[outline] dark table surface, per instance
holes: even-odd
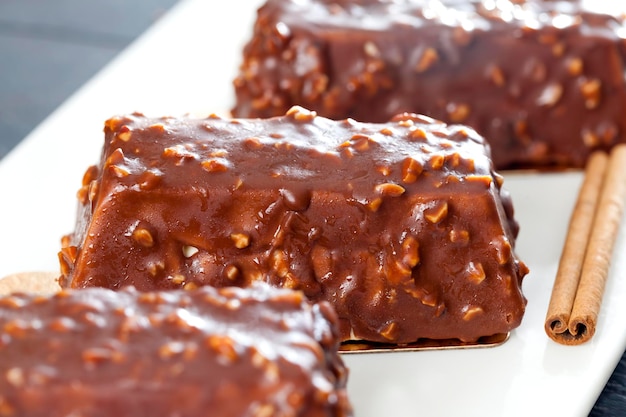
[[[123,0],[0,0],[0,160],[51,112],[175,4],[178,0],[138,0],[130,2]],[[626,354],[619,363],[590,414],[591,417],[626,416]]]

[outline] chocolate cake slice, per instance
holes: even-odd
[[[526,303],[520,286],[527,269],[513,251],[518,229],[510,197],[502,187],[503,178],[494,171],[485,140],[469,127],[445,124],[416,114],[401,114],[390,122],[380,124],[330,120],[295,106],[285,116],[268,119],[232,119],[150,118],[137,114],[112,118],[106,122],[104,151],[99,165],[88,169],[78,195],[80,202],[75,232],[65,237],[60,255],[63,287],[78,288],[99,286],[116,289],[131,285],[141,290],[196,288],[203,286],[246,286],[258,280],[302,291],[313,301],[330,301],[339,316],[341,339],[391,343],[410,343],[422,338],[474,341],[481,337],[509,332],[521,323]]]
[[[66,290],[49,297],[17,294],[0,298],[0,414],[5,417],[90,417],[113,416],[124,417],[149,416],[153,417],[254,416],[326,416],[347,417],[353,415],[346,394],[347,371],[337,351],[339,344],[336,315],[328,303],[310,304],[302,293],[258,283],[246,289],[206,287],[193,291],[140,292],[130,288],[118,291],[100,288]]]
[[[282,114],[293,105],[301,105],[333,119],[351,117],[362,121],[385,122],[400,111],[420,113],[451,123],[467,123],[490,141],[496,168],[571,166],[581,167],[594,149],[610,149],[614,144],[626,142],[626,6],[621,2],[574,0],[447,0],[437,1],[415,0],[269,0],[259,9],[253,35],[243,52],[241,69],[234,83],[237,100],[233,112],[236,117],[270,117]]]

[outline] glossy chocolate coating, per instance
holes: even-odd
[[[337,317],[329,304],[311,305],[301,293],[260,284],[246,289],[235,288],[219,289],[207,287],[195,291],[141,292],[128,288],[117,292],[101,288],[65,291],[49,297],[18,294],[0,298],[0,413],[5,417],[105,417],[126,417],[147,416],[155,417],[246,416],[352,416],[346,393],[346,369],[338,353]]]
[[[245,48],[240,73],[234,82],[237,98],[233,114],[238,117],[267,117],[281,114],[293,105],[300,105],[335,119],[350,117],[363,121],[384,122],[397,113],[407,111],[426,115],[451,123],[462,123],[473,127],[490,142],[497,169],[521,167],[582,166],[592,150],[608,148],[626,140],[626,85],[624,64],[626,60],[626,6],[618,2],[579,0],[526,0],[510,1],[474,0],[412,1],[352,0],[269,0],[259,11],[253,37]]]
[[[131,285],[143,290],[184,287],[246,285],[256,280],[268,280],[275,285],[300,289],[314,301],[329,300],[341,319],[341,339],[404,343],[422,338],[474,340],[482,336],[505,333],[520,324],[525,306],[520,284],[527,268],[516,258],[513,249],[517,227],[510,198],[501,188],[502,178],[494,172],[484,140],[468,127],[446,125],[421,116],[405,114],[384,125],[324,119],[300,108],[292,108],[286,116],[269,119],[150,119],[137,114],[107,121],[104,153],[99,168],[89,168],[79,195],[81,206],[75,232],[66,238],[61,254],[62,286],[78,288],[92,286],[115,288]]]

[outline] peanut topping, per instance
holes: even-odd
[[[164,124],[162,123],[155,123],[151,125],[150,124],[149,129],[158,133],[164,133],[166,129]]]
[[[239,356],[236,349],[233,339],[226,336],[210,336],[206,341],[207,347],[213,350],[224,360],[228,363],[232,363],[236,361]]]
[[[493,182],[493,178],[492,176],[482,175],[474,175],[466,177],[466,181],[473,183],[484,184],[485,188],[489,188]]]
[[[13,367],[8,370],[5,375],[7,382],[16,388],[20,388],[24,385],[25,379],[24,373],[21,368]]]
[[[88,168],[85,172],[82,179],[82,184],[83,186],[87,186],[97,179],[99,174],[99,170],[97,166],[93,165]]]
[[[147,267],[147,271],[151,276],[155,277],[165,270],[165,264],[163,260],[155,262],[150,262]]]
[[[88,201],[91,202],[95,202],[98,193],[99,187],[99,183],[95,180],[89,184],[88,193]]]
[[[458,153],[452,153],[454,154],[448,156],[445,158],[451,168],[458,168],[461,164],[462,158],[460,154]]]
[[[383,196],[396,197],[400,196],[405,193],[406,189],[398,184],[390,183],[382,183],[384,184],[379,184],[375,186],[375,192]]]
[[[291,116],[295,120],[301,122],[310,122],[314,120],[317,115],[316,111],[310,111],[299,106],[294,106],[289,110],[287,111],[286,116]]]
[[[386,136],[392,136],[395,134],[393,130],[391,128],[385,127],[380,130],[380,133]]]
[[[186,279],[184,275],[180,274],[175,274],[170,277],[170,281],[174,284],[178,285],[182,285],[185,283]]]
[[[120,164],[124,163],[125,157],[124,158],[124,153],[121,148],[116,148],[110,155],[106,160],[104,164],[105,168],[107,168],[113,165]]]
[[[546,80],[547,74],[547,70],[545,64],[536,58],[530,58],[526,64],[523,69],[526,75],[533,81],[537,83],[540,83]]]
[[[367,151],[370,147],[370,142],[372,142],[372,138],[366,135],[360,134],[355,134],[357,135],[353,135],[350,141],[353,149],[360,152]]]
[[[14,407],[4,398],[1,393],[0,396],[0,416],[3,417],[12,417],[16,416],[16,411]]]
[[[470,262],[466,268],[468,279],[475,284],[479,284],[483,282],[486,278],[486,274],[482,265],[480,262]]]
[[[311,260],[314,272],[317,279],[324,279],[328,274],[332,272],[332,255],[329,249],[324,247],[320,245],[315,245],[311,251]]]
[[[369,210],[373,212],[377,212],[379,208],[382,203],[382,198],[376,198],[366,204]]]
[[[398,121],[398,125],[403,127],[410,128],[414,126],[415,122],[411,119],[404,119]]]
[[[48,325],[50,330],[56,333],[66,333],[70,331],[75,328],[75,321],[68,317],[59,317],[50,321]]]
[[[229,265],[225,267],[224,272],[224,273],[228,280],[234,281],[240,276],[240,272],[238,268],[233,265]]]
[[[235,243],[235,247],[239,249],[243,249],[249,246],[250,244],[250,238],[247,234],[243,233],[235,233],[230,236],[234,243]]]
[[[465,230],[452,229],[449,233],[450,242],[455,243],[465,244],[469,243],[470,238],[469,231]]]
[[[414,183],[417,179],[417,177],[421,174],[423,170],[423,166],[413,158],[408,157],[403,161],[402,166],[402,181],[407,184]]]
[[[412,236],[407,236],[402,243],[403,255],[402,260],[404,264],[410,268],[416,267],[420,260],[419,253],[419,244],[416,238]]]
[[[372,58],[376,58],[380,57],[380,52],[377,46],[372,42],[367,41],[364,45],[364,50],[365,54]]]
[[[287,255],[283,250],[278,249],[273,251],[270,257],[270,264],[272,269],[276,272],[278,276],[282,278],[286,277],[289,272],[289,267],[287,261]]]
[[[192,291],[197,289],[199,285],[193,282],[186,282],[183,286],[184,289],[188,291]]]
[[[555,57],[562,57],[566,50],[566,45],[562,42],[556,42],[552,47],[552,52]]]
[[[158,351],[158,355],[161,359],[166,360],[170,359],[179,354],[184,352],[184,345],[179,342],[171,341],[163,344],[159,347]]]
[[[583,62],[581,58],[575,57],[577,58],[572,58],[567,61],[567,65],[568,73],[572,76],[578,76],[582,74],[583,70]]]
[[[493,65],[488,68],[488,75],[491,80],[494,84],[495,85],[499,87],[503,87],[506,83],[503,71],[500,67],[496,65]]]
[[[105,129],[109,130],[110,131],[118,131],[124,128],[122,126],[125,121],[126,120],[119,117],[114,117],[105,121]]]
[[[477,306],[471,307],[467,306],[469,307],[466,307],[464,312],[463,315],[463,320],[468,321],[483,313],[484,311],[482,308]]]
[[[376,170],[384,176],[387,177],[391,175],[391,168],[387,166],[378,166],[377,165]]]
[[[563,87],[559,84],[550,84],[544,89],[542,93],[537,100],[537,104],[540,106],[544,106],[551,107],[555,106],[561,98],[563,91]]]
[[[182,248],[182,252],[184,257],[186,258],[190,258],[199,252],[199,250],[197,247],[189,245],[184,245]]]
[[[105,348],[90,348],[83,351],[82,355],[82,359],[84,363],[87,368],[92,368],[101,364],[108,362],[115,362],[120,363],[123,359],[123,354],[114,350]]]
[[[465,121],[469,117],[470,113],[470,106],[466,104],[462,103],[449,103],[446,108],[448,116],[452,122],[456,123],[460,123]]]
[[[439,60],[439,55],[436,49],[429,47],[424,50],[421,55],[415,69],[417,73],[422,73],[426,71],[435,65]]]
[[[585,107],[590,110],[598,107],[600,103],[601,99],[601,88],[602,84],[599,79],[586,79],[580,82],[580,90],[585,100]]]
[[[24,304],[24,302],[17,298],[15,297],[7,296],[3,298],[0,298],[0,306],[3,307],[8,307],[12,309],[16,309],[21,308]]]
[[[592,148],[598,146],[600,143],[600,139],[598,135],[594,132],[589,129],[584,129],[581,133],[581,137],[583,142],[587,147]]]
[[[435,224],[440,222],[446,218],[448,214],[448,203],[444,201],[438,203],[431,208],[427,209],[424,213],[424,217],[431,223]]]
[[[119,139],[124,142],[128,142],[131,138],[132,132],[129,130],[125,130],[127,131],[122,131],[117,135],[118,139]]]
[[[156,188],[161,181],[162,175],[157,172],[150,171],[146,171],[141,174],[139,181],[139,189],[147,191]]]
[[[500,265],[504,265],[508,263],[511,259],[513,250],[509,241],[505,237],[501,237],[492,241],[492,245],[493,245],[496,251],[496,256],[497,260]]]
[[[445,157],[443,155],[439,154],[434,154],[436,155],[432,155],[429,159],[429,162],[431,166],[434,170],[441,170],[444,165],[445,161]]]
[[[422,288],[410,287],[404,290],[413,297],[417,299],[424,305],[430,307],[436,307],[438,304],[437,297],[433,294],[429,292]]]
[[[398,332],[398,324],[395,322],[389,322],[383,329],[380,333],[384,338],[389,340],[391,341],[395,340],[396,337]]]
[[[124,167],[123,167],[116,165],[111,165],[110,167],[109,165],[109,169],[116,177],[120,178],[124,178],[130,175],[130,171]]]
[[[514,131],[515,135],[521,142],[525,144],[529,144],[532,140],[529,132],[528,124],[526,120],[516,120],[514,124]]]
[[[259,138],[255,137],[249,137],[244,140],[243,143],[247,148],[252,149],[261,149],[263,146],[263,144]]]
[[[414,127],[409,130],[408,138],[409,137],[410,139],[422,141],[428,138],[426,131],[423,129],[418,127]]]
[[[262,404],[257,406],[253,412],[253,417],[271,417],[275,415],[276,411],[274,405],[270,404]]]
[[[206,160],[201,162],[201,164],[202,168],[208,172],[224,172],[228,170],[228,166],[218,160],[214,159],[209,159],[211,160]]]
[[[144,228],[136,228],[132,234],[133,239],[143,247],[150,248],[154,246],[154,239],[150,231]]]

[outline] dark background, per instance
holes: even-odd
[[[177,2],[176,0],[0,0],[0,160],[35,127],[59,105]],[[626,359],[623,357],[590,415],[594,417],[626,416]]]
[[[176,3],[175,0],[0,0],[0,159],[60,104]]]

